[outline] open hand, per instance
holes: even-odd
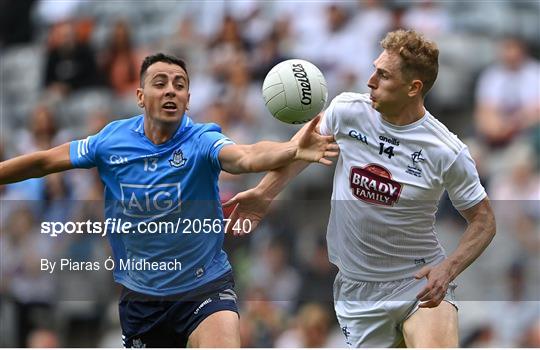
[[[316,128],[321,118],[319,115],[302,128],[291,140],[298,143],[298,149],[295,158],[298,160],[302,160],[310,162],[317,162],[326,165],[332,165],[333,162],[326,157],[337,157],[339,154],[339,148],[335,141],[333,136],[323,136],[316,132]]]
[[[237,236],[242,236],[253,232],[267,212],[268,212],[269,206],[272,200],[264,197],[260,191],[255,188],[237,194],[222,206],[225,207],[236,206],[229,217],[230,221],[227,227],[227,233]],[[245,227],[250,229],[248,231],[244,231]]]

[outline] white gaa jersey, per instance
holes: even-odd
[[[427,112],[419,121],[405,126],[395,126],[384,121],[378,112],[372,108],[369,94],[344,93],[336,97],[325,112],[320,127],[322,135],[334,135],[341,151],[334,175],[332,202],[327,234],[330,261],[337,265],[343,275],[351,279],[367,281],[392,281],[411,277],[424,265],[436,264],[445,258],[445,253],[438,241],[434,226],[438,202],[446,188],[453,205],[459,210],[469,209],[486,197],[473,161],[466,146],[440,122]]]

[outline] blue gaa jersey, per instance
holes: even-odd
[[[223,146],[233,142],[222,134],[219,126],[215,124],[196,124],[185,114],[180,126],[172,138],[163,144],[155,145],[144,134],[143,115],[110,123],[97,134],[70,143],[70,159],[75,168],[97,167],[102,181],[105,186],[105,215],[111,225],[114,219],[117,224],[129,223],[133,226],[128,233],[119,233],[118,227],[112,232],[107,232],[115,260],[114,279],[131,290],[151,295],[164,296],[186,292],[212,281],[232,269],[222,248],[224,237],[223,216],[217,183],[221,168],[218,155]],[[112,231],[113,227],[109,225],[108,230]]]

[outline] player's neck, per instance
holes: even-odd
[[[176,132],[181,123],[181,121],[177,123],[165,123],[148,119],[150,118],[144,118],[144,133],[147,138],[153,143],[159,145],[164,143],[171,139]]]
[[[387,122],[393,125],[399,126],[403,126],[411,124],[421,119],[425,115],[426,111],[424,107],[423,103],[417,103],[406,106],[398,111],[382,114],[381,112],[381,117]]]

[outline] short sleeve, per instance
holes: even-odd
[[[337,97],[331,101],[331,102],[329,106],[325,111],[321,119],[320,126],[320,131],[321,135],[330,136],[334,135],[335,134],[334,111],[336,103]]]
[[[464,148],[458,155],[453,163],[443,177],[444,185],[455,208],[459,210],[465,210],[475,205],[487,196],[484,187],[481,185],[478,173],[474,162],[467,148]]]
[[[234,142],[226,136],[221,133],[221,129],[218,125],[214,124],[210,124],[206,129],[200,136],[199,145],[204,156],[211,164],[213,168],[217,170],[221,170],[221,165],[219,161],[219,153],[225,145],[234,144]]]
[[[97,165],[96,159],[97,149],[97,145],[100,138],[101,133],[90,136],[84,139],[72,141],[70,144],[70,160],[74,168],[89,168],[93,167]]]

